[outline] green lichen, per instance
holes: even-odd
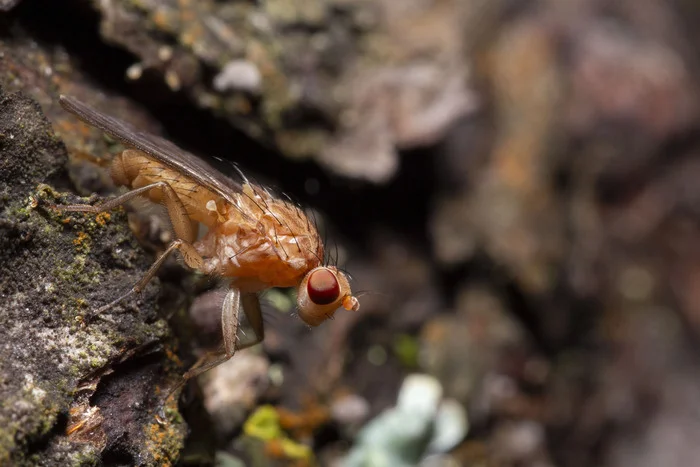
[[[71,263],[67,265],[61,261],[58,262],[54,270],[53,275],[61,281],[70,284],[101,284],[101,271],[90,267],[86,267],[87,263],[87,255],[83,253],[75,255]]]
[[[279,415],[277,411],[273,406],[267,405],[263,405],[253,412],[244,424],[243,429],[244,434],[250,437],[259,439],[268,443],[279,446],[284,456],[289,459],[294,459],[310,461],[314,457],[310,448],[293,440],[285,433],[280,424]]]

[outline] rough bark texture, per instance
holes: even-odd
[[[356,436],[363,425],[396,402],[396,392],[406,374],[418,371],[436,376],[445,394],[466,408],[472,430],[445,456],[460,465],[678,466],[697,465],[700,305],[700,216],[698,8],[693,2],[659,0],[575,1],[330,0],[265,1],[1,1],[0,31],[0,465],[211,464],[215,458],[236,466],[234,455],[257,467],[316,461],[328,466],[364,442]],[[172,405],[166,421],[153,418],[161,395],[196,354],[217,340],[220,293],[171,262],[142,296],[98,318],[89,312],[127,290],[168,239],[167,229],[151,214],[63,215],[46,209],[46,204],[114,190],[103,167],[117,148],[98,131],[78,123],[56,105],[59,93],[71,94],[197,152],[224,157],[318,210],[320,223],[331,235],[330,249],[354,276],[353,289],[366,291],[359,314],[338,313],[336,319],[310,331],[291,315],[294,298],[279,290],[267,294],[265,345],[240,354],[201,379],[201,392],[180,405],[191,436]]]
[[[139,298],[97,317],[92,311],[123,293],[125,284],[135,283],[148,266],[148,259],[127,228],[124,212],[98,216],[59,214],[47,208],[47,204],[68,201],[43,183],[66,186],[66,152],[37,103],[18,93],[10,93],[3,89],[0,96],[0,187],[2,191],[2,214],[0,218],[0,260],[4,268],[0,280],[1,387],[0,424],[3,428],[0,443],[0,464],[79,465],[107,461],[156,463],[176,459],[184,432],[182,422],[172,413],[160,425],[154,417],[162,404],[156,389],[168,384],[167,362],[161,341],[168,335],[167,324],[156,313],[157,287],[151,286]]]

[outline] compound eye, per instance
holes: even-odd
[[[317,305],[327,305],[336,301],[340,294],[340,287],[337,279],[333,273],[327,269],[319,269],[310,275],[307,285],[307,290],[310,300]]]

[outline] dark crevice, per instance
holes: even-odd
[[[142,356],[129,359],[121,363],[114,365],[113,372],[101,379],[94,394],[90,398],[90,405],[99,405],[112,398],[114,394],[119,394],[112,391],[113,387],[120,384],[120,380],[136,372],[142,371],[143,368],[153,364],[162,363],[163,355],[158,352],[153,352]]]
[[[114,372],[101,379],[95,392],[90,399],[90,404],[99,407],[104,419],[101,426],[107,437],[107,442],[102,454],[103,465],[134,465],[140,442],[144,435],[141,431],[143,426],[147,426],[150,420],[143,420],[153,418],[160,407],[160,402],[154,394],[152,389],[158,382],[163,372],[162,364],[164,356],[159,351],[130,359],[113,367]]]
[[[103,453],[102,462],[104,466],[116,467],[136,465],[134,456],[130,453],[126,451],[118,449],[112,449]]]

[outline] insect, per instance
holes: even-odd
[[[114,158],[109,169],[115,184],[131,189],[124,194],[94,205],[58,205],[53,207],[61,211],[95,213],[111,210],[139,196],[164,205],[174,232],[174,239],[139,281],[122,296],[97,310],[99,314],[130,296],[143,290],[169,255],[178,249],[187,266],[202,273],[228,279],[228,288],[221,310],[223,349],[202,356],[184,375],[178,387],[188,380],[230,359],[236,351],[260,343],[264,338],[264,329],[258,293],[272,287],[296,287],[298,315],[308,325],[317,326],[332,316],[339,307],[354,311],[359,310],[359,301],[353,294],[346,274],[335,267],[323,264],[324,246],[315,226],[299,207],[290,202],[274,196],[267,190],[251,182],[240,172],[240,181],[227,177],[194,155],[157,136],[138,131],[125,122],[105,114],[72,97],[60,96],[60,102],[64,109],[130,147]],[[245,344],[237,341],[241,308],[255,333],[255,338]],[[198,240],[197,236],[199,224],[206,227],[207,233]]]

